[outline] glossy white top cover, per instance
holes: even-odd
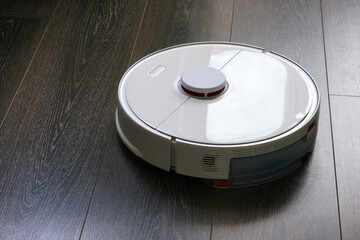
[[[319,101],[315,84],[306,72],[290,61],[273,53],[265,53],[260,49],[235,44],[217,43],[205,43],[179,46],[155,53],[139,61],[128,71],[121,84],[125,84],[127,102],[130,108],[137,117],[149,126],[172,137],[194,142],[212,144],[237,144],[248,143],[267,139],[281,134],[291,129],[301,122],[309,112],[310,108]],[[218,70],[226,79],[227,87],[224,94],[208,99],[190,97],[181,90],[181,78],[182,74],[200,68],[210,67]],[[196,86],[196,79],[191,77],[191,87]],[[199,81],[204,81],[206,78],[199,78]],[[217,88],[225,82],[217,84]],[[222,79],[214,75],[216,79]],[[203,82],[199,85],[205,86]]]

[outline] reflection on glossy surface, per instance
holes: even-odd
[[[241,47],[227,44],[207,44],[205,45],[195,45],[170,49],[166,51],[160,52],[145,59],[136,64],[127,74],[123,80],[126,81],[126,98],[131,109],[142,121],[155,128],[163,121],[177,108],[189,98],[177,90],[176,82],[180,79],[181,74],[188,69],[197,66],[210,66],[219,69],[225,65],[233,56],[240,51]],[[158,66],[163,66],[166,68],[159,74],[150,74]]]
[[[208,66],[211,67],[218,69],[222,68],[231,58],[237,54],[240,50],[236,49],[236,50],[229,50],[224,51],[224,49],[213,49],[211,53]]]
[[[306,116],[309,104],[311,103],[307,84],[295,68],[286,63],[262,53],[257,53],[243,50],[221,69],[227,77],[230,84],[228,92],[221,97],[209,100],[202,100],[190,98],[165,121],[159,126],[158,130],[176,137],[198,142],[209,143],[224,143],[230,144],[250,142],[269,138],[285,132],[295,126]]]
[[[220,101],[207,104],[206,129],[206,138],[212,141],[242,141],[258,137],[266,136],[279,129],[283,125],[285,110],[285,90],[287,82],[287,72],[285,67],[276,60],[269,57],[259,58],[256,54],[243,52],[240,56],[235,59],[229,64],[222,69],[233,84],[231,93]]]

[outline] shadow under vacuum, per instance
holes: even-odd
[[[124,162],[132,173],[135,173],[136,181],[151,194],[157,195],[161,200],[162,204],[167,204],[166,208],[173,208],[177,213],[177,220],[187,219],[186,215],[191,211],[194,216],[198,215],[202,218],[212,219],[212,223],[229,224],[255,222],[262,219],[270,217],[274,214],[278,214],[286,209],[302,187],[308,166],[308,162],[311,158],[311,153],[304,158],[302,166],[290,174],[286,176],[271,182],[256,186],[228,189],[218,189],[207,186],[199,179],[180,175],[173,172],[167,172],[157,168],[147,163],[143,160],[135,156],[118,138],[119,146],[126,160]],[[184,216],[181,216],[183,211]]]

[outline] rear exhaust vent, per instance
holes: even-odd
[[[217,172],[216,163],[216,158],[215,156],[205,155],[204,154],[201,164],[204,171],[213,172]]]

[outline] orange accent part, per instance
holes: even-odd
[[[205,94],[204,93],[200,93],[189,90],[182,86],[181,86],[184,91],[189,94],[197,97],[205,97]]]
[[[209,97],[215,96],[223,92],[225,88],[225,87],[217,91],[209,93],[206,95]]]
[[[219,186],[228,187],[229,185],[229,179],[220,179],[218,180],[214,180],[214,186]]]
[[[314,121],[313,124],[312,122],[308,128],[307,133],[308,133],[314,128],[315,124]]]

